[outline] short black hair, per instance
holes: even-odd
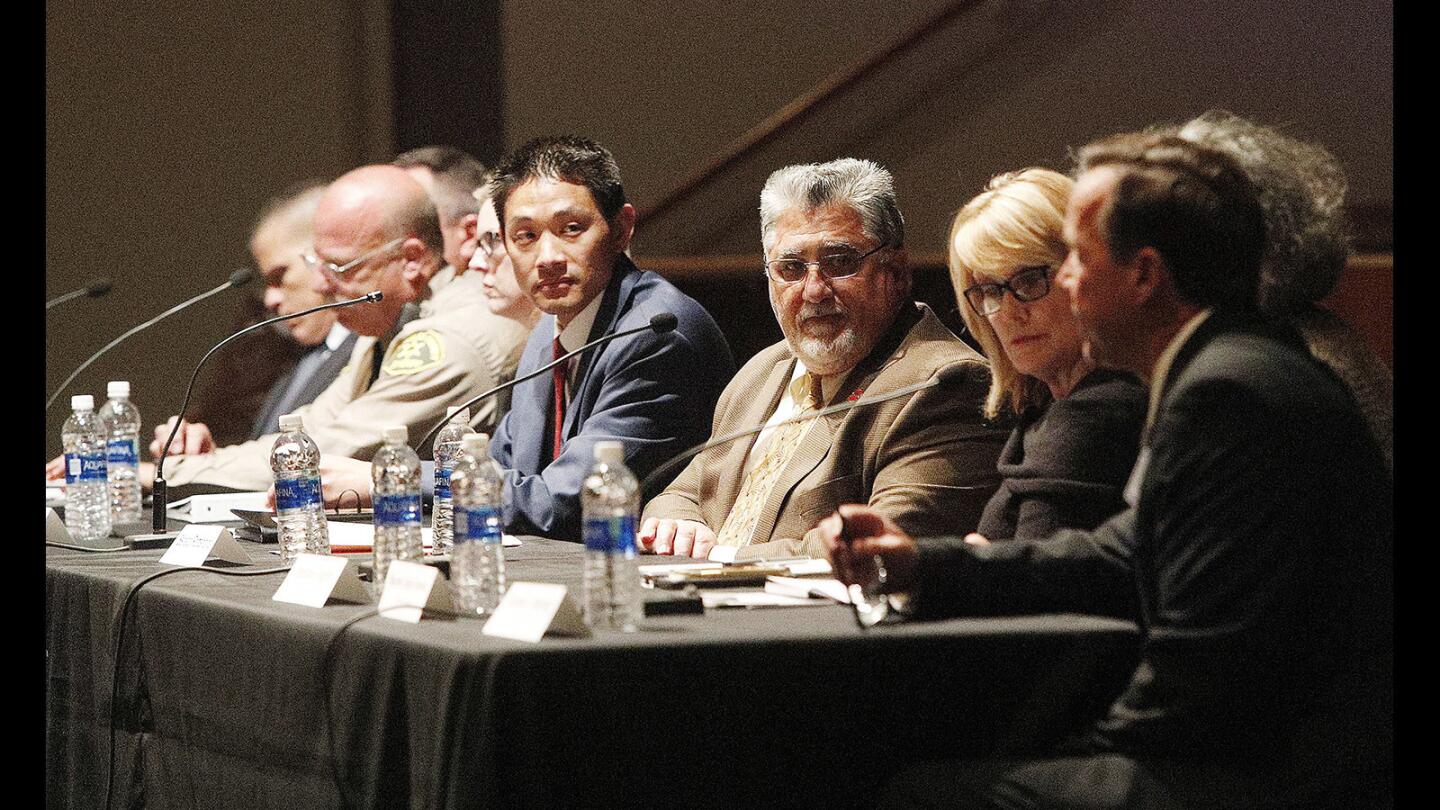
[[[545,178],[581,185],[588,189],[603,217],[611,221],[627,202],[618,166],[612,154],[602,146],[590,139],[573,135],[558,135],[533,139],[501,158],[495,168],[491,187],[493,201],[503,231],[505,216],[505,205],[509,195],[522,184],[536,178]]]
[[[467,153],[455,147],[446,145],[433,145],[411,149],[396,156],[391,164],[403,168],[423,166],[429,169],[434,178],[434,189],[431,195],[439,215],[452,222],[476,210],[476,201],[473,195],[474,190],[484,184],[487,170],[482,163]]]
[[[1102,219],[1110,253],[1118,260],[1128,259],[1144,246],[1151,246],[1162,256],[1180,297],[1194,306],[1233,310],[1257,309],[1257,290],[1266,241],[1265,219],[1254,187],[1243,170],[1226,154],[1164,133],[1123,133],[1088,144],[1077,154],[1080,172],[1111,165],[1122,172]]]

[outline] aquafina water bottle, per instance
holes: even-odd
[[[438,554],[450,553],[453,543],[452,493],[449,479],[464,437],[474,432],[469,427],[470,415],[469,409],[450,407],[447,411],[447,423],[436,436],[434,443],[434,491],[432,525],[434,551]]]
[[[624,465],[623,445],[618,441],[598,441],[594,447],[594,464],[582,485],[583,535],[584,542],[583,611],[586,624],[592,627],[605,626],[627,632],[635,630],[642,611],[637,554],[636,535],[639,506],[639,487],[635,477]]]
[[[66,470],[65,524],[72,537],[82,540],[96,540],[108,536],[112,526],[109,503],[105,436],[103,426],[94,411],[93,396],[77,395],[71,398],[73,413],[65,422],[62,429],[62,440]]]
[[[374,581],[377,585],[377,592],[382,592],[391,560],[421,560],[423,556],[421,525],[421,469],[418,454],[408,446],[406,425],[386,426],[383,432],[384,443],[372,459],[372,493],[374,508]]]
[[[270,459],[275,485],[276,521],[279,528],[279,541],[282,562],[288,562],[301,552],[329,554],[328,529],[323,509],[322,485],[318,467],[320,455],[317,445],[304,432],[300,414],[286,414],[279,419],[280,430],[272,449]]]
[[[139,436],[141,425],[141,416],[135,405],[130,402],[130,383],[126,381],[110,381],[107,386],[108,401],[100,410],[99,417],[105,429],[107,444],[107,469],[112,524],[139,522],[142,516],[142,495],[137,473],[139,457]]]
[[[503,482],[499,469],[489,455],[489,436],[483,433],[472,433],[465,438],[451,477],[451,484],[454,501],[454,547],[451,559],[451,580],[458,609],[463,613],[486,615],[494,610],[505,590],[505,580],[501,517]]]

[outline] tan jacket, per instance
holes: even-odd
[[[931,388],[889,401],[822,417],[807,433],[767,499],[749,545],[738,552],[737,559],[798,555],[825,556],[814,525],[844,503],[869,503],[913,535],[971,532],[999,481],[995,462],[1008,432],[985,424],[980,413],[990,383],[987,361],[953,335],[923,304],[918,318],[904,313],[873,354],[851,372],[826,405],[856,396],[875,396],[926,380],[945,368],[960,367],[960,381],[952,387]],[[755,436],[703,452],[690,462],[669,487],[646,505],[644,517],[699,520],[717,533],[739,495],[743,466]],[[763,423],[778,405],[794,369],[794,357],[784,340],[760,352],[737,373],[720,397],[713,422],[712,436]],[[907,320],[914,324],[902,335]]]
[[[420,317],[406,324],[384,348],[376,337],[362,336],[356,341],[349,364],[314,402],[300,410],[306,430],[325,456],[347,456],[368,461],[380,446],[382,428],[392,424],[407,424],[412,443],[444,416],[446,408],[512,378],[529,331],[526,325],[492,314],[486,305],[478,273],[467,273],[454,278],[432,280],[432,296],[421,304]],[[168,458],[165,473],[169,486],[202,483],[248,490],[264,490],[273,482],[268,458],[277,434],[272,434],[205,454]],[[471,413],[475,429],[491,433],[509,404],[507,395],[481,402]],[[370,385],[374,351],[384,350],[380,374]]]

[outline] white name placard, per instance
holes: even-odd
[[[370,594],[359,577],[357,568],[348,557],[302,553],[294,559],[291,569],[273,596],[272,600],[320,608],[330,599],[362,604],[370,602]]]
[[[390,563],[378,607],[380,616],[414,624],[420,622],[424,608],[453,611],[454,607],[447,581],[440,577],[438,568],[404,560],[395,560]]]
[[[161,559],[160,563],[188,567],[201,567],[212,557],[234,563],[247,564],[252,562],[248,554],[235,539],[227,527],[212,525],[192,525],[183,529]]]
[[[491,617],[482,628],[482,634],[532,643],[538,642],[548,632],[563,635],[589,636],[590,632],[573,600],[569,598],[566,586],[552,583],[512,582]]]
[[[74,540],[54,508],[46,507],[46,542],[74,545]]]

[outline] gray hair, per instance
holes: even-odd
[[[903,245],[904,223],[897,202],[891,173],[871,160],[844,158],[822,164],[801,164],[780,168],[769,177],[760,195],[760,211],[762,244],[767,255],[775,240],[775,222],[782,213],[794,209],[810,211],[829,204],[846,204],[859,213],[866,234],[884,245],[898,247]]]
[[[1330,152],[1318,144],[1306,143],[1226,111],[1210,110],[1184,124],[1178,130],[1179,137],[1223,152],[1240,166],[1255,186],[1266,224],[1267,240],[1257,300],[1263,312],[1280,315],[1300,309],[1328,295],[1338,282],[1349,250],[1349,230],[1344,219],[1343,204],[1348,183],[1343,168]]]

